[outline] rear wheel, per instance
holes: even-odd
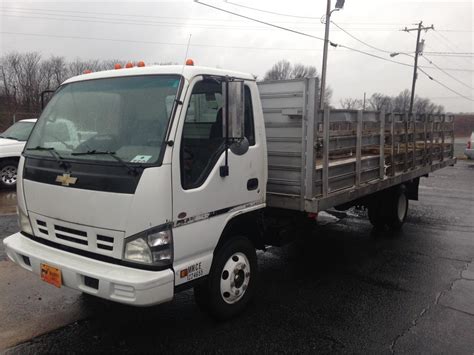
[[[6,160],[4,161],[0,161],[0,187],[7,188],[14,188],[16,185],[18,166],[18,162],[14,160]]]
[[[409,204],[408,199],[406,195],[404,186],[402,185],[395,189],[391,197],[390,205],[388,207],[387,224],[391,229],[396,230],[401,229],[405,221],[408,212],[408,208]]]
[[[222,320],[228,319],[237,315],[243,311],[254,295],[256,286],[257,270],[257,261],[255,249],[251,242],[247,238],[239,236],[229,240],[221,247],[216,252],[208,279],[203,283],[194,288],[196,302],[201,309],[209,313],[215,318]]]

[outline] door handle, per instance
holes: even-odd
[[[247,181],[247,188],[249,191],[256,190],[258,187],[258,179],[256,178],[252,178]]]

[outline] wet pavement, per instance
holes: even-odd
[[[7,354],[66,352],[161,352],[172,353],[195,352],[227,352],[250,353],[262,352],[439,353],[473,354],[474,347],[474,163],[461,160],[456,166],[440,170],[427,179],[423,179],[420,188],[420,201],[411,202],[408,220],[401,233],[374,232],[367,220],[356,214],[319,226],[304,239],[282,248],[272,248],[259,256],[260,282],[255,301],[242,316],[224,323],[215,322],[196,307],[191,290],[177,295],[173,302],[150,308],[135,308],[98,301],[80,296],[74,304],[62,304],[64,312],[77,316],[78,321],[59,322],[63,327],[8,349]],[[47,321],[32,302],[11,306],[31,312],[28,321],[38,325]],[[38,280],[26,279],[26,272],[17,268],[24,277],[24,289],[37,290]],[[0,217],[0,236],[6,226],[11,229],[11,217]],[[52,294],[64,294],[52,286],[46,285]],[[24,319],[11,327],[23,328]],[[1,304],[0,312],[5,312],[5,306]],[[1,298],[6,294],[2,285]]]
[[[5,215],[0,218],[0,329],[0,351],[4,349],[61,327],[88,316],[90,309],[83,306],[83,300],[80,293],[73,290],[65,289],[60,291],[43,282],[33,274],[26,271],[9,261],[1,242],[6,236],[18,231],[17,215]]]
[[[16,214],[16,205],[17,203],[15,190],[0,189],[0,215],[5,215]]]

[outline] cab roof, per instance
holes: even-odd
[[[130,76],[168,74],[183,75],[186,80],[189,80],[196,76],[203,75],[228,76],[246,80],[255,81],[255,79],[251,74],[214,68],[201,66],[177,65],[155,65],[153,66],[138,67],[117,69],[104,71],[94,72],[73,77],[65,81],[64,84],[80,81],[107,78]]]

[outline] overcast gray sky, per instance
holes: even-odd
[[[0,54],[12,51],[39,51],[45,56],[58,55],[66,58],[143,60],[147,62],[184,62],[187,39],[192,35],[188,57],[193,58],[198,65],[226,68],[253,73],[261,78],[267,69],[280,59],[316,66],[320,73],[323,41],[283,31],[202,6],[192,0],[143,2],[139,1],[10,1],[0,0]],[[422,32],[422,38],[426,41],[424,58],[420,58],[419,64],[431,67],[422,69],[436,80],[472,100],[474,96],[473,17],[473,1],[405,0],[347,0],[344,9],[333,14],[332,20],[356,37],[373,46],[389,52],[415,52],[416,32],[407,33],[399,30],[407,26],[412,29],[421,19],[425,25],[434,25],[435,31]],[[411,86],[412,68],[374,58],[344,49],[331,47],[328,63],[328,83],[334,90],[332,102],[337,107],[341,98],[362,98],[365,91],[369,97],[374,92],[394,95]],[[319,19],[325,12],[326,0],[277,0],[267,1],[233,0],[238,4],[300,17],[281,16],[255,11],[217,0],[202,0],[219,7],[320,37],[324,37],[324,26]],[[446,107],[449,112],[474,112],[474,102],[459,96],[419,73],[416,93]],[[332,25],[330,36],[331,41],[389,59],[389,54],[364,45]],[[392,59],[412,65],[413,59],[405,55],[398,55]],[[427,52],[471,53],[470,56],[446,56]],[[446,69],[444,73],[432,67],[427,58],[437,66]]]

